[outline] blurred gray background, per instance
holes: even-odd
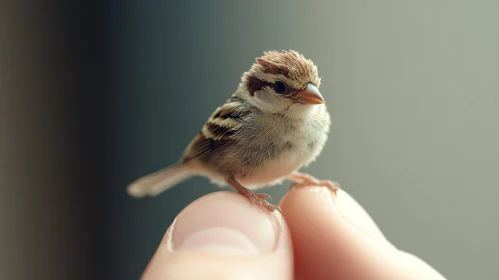
[[[37,172],[22,183],[36,185],[42,175],[44,187],[59,186],[50,197],[46,188],[37,188],[38,192],[26,191],[25,196],[10,196],[0,207],[33,207],[58,199],[63,204],[51,203],[51,207],[39,206],[31,213],[15,212],[34,221],[24,228],[26,241],[34,230],[46,237],[43,242],[31,237],[31,252],[42,254],[50,245],[60,249],[49,252],[55,260],[71,262],[75,265],[48,271],[51,266],[39,265],[53,279],[74,274],[98,279],[82,266],[79,274],[73,272],[83,258],[89,266],[98,260],[87,250],[94,245],[102,249],[101,260],[108,279],[137,279],[155,251],[166,229],[181,210],[196,198],[219,189],[202,178],[192,179],[155,198],[138,200],[126,196],[126,185],[137,178],[175,162],[208,117],[237,87],[240,77],[265,50],[296,49],[314,61],[322,78],[321,92],[326,99],[333,121],[330,137],[322,156],[306,170],[318,177],[336,180],[366,208],[388,238],[398,247],[422,258],[450,279],[499,279],[499,202],[499,2],[495,1],[381,1],[239,1],[186,1],[179,3],[164,1],[105,1],[102,17],[107,23],[94,28],[106,34],[94,40],[107,45],[106,66],[100,70],[108,74],[111,87],[87,89],[83,80],[79,83],[100,107],[95,111],[79,99],[71,100],[82,117],[93,117],[97,111],[103,130],[96,134],[93,129],[73,125],[73,119],[57,117],[62,124],[51,122],[54,130],[71,129],[70,138],[45,137],[43,148],[27,150],[41,161],[26,159]],[[57,170],[76,170],[77,166],[61,164],[62,158],[75,159],[74,145],[85,145],[84,135],[92,135],[95,146],[101,147],[96,158],[79,165],[100,170],[100,175],[86,181],[76,181],[73,176],[60,177]],[[16,103],[12,97],[1,104],[11,116],[29,111],[35,121],[28,123],[35,128],[48,115],[19,105],[26,104],[43,109],[40,102],[22,100]],[[50,83],[65,75],[77,78],[78,74],[68,70],[73,60],[67,60],[65,64],[46,63],[58,71],[32,71],[31,78]],[[5,143],[19,146],[39,138],[21,130],[18,134],[3,133]],[[54,235],[46,226],[51,220],[36,219],[41,214],[63,219],[66,231]],[[79,241],[78,233],[86,235],[95,218],[103,222],[90,233],[102,243],[88,245]],[[4,186],[12,185],[27,168],[19,163],[12,168],[19,173],[6,173]],[[289,188],[286,184],[267,190],[278,201]],[[22,119],[18,122],[1,122],[2,129],[20,130]],[[45,42],[46,38],[34,29],[29,33],[36,42]],[[7,159],[23,160],[22,153],[4,153]],[[65,188],[77,183],[91,185],[91,189]],[[28,18],[35,23],[50,21],[50,17]],[[24,256],[21,251],[16,256],[19,272]],[[63,91],[67,96],[80,88],[68,86]],[[10,231],[11,237],[19,238],[20,227]],[[7,72],[21,67],[13,59]],[[86,254],[80,258],[69,258],[75,251]],[[54,87],[32,87],[50,92]],[[11,28],[23,30],[24,25],[13,24]],[[15,44],[7,45],[11,50],[20,51]],[[71,28],[70,36],[82,36]],[[19,87],[19,91],[31,92],[31,88]],[[81,179],[90,176],[79,169]],[[6,93],[14,87],[4,83]],[[4,167],[12,167],[12,161],[5,161]],[[12,74],[22,83],[24,76]],[[24,22],[19,16],[10,22]],[[64,244],[78,244],[68,250]],[[61,150],[55,157],[50,149]],[[47,79],[37,73],[48,74],[52,79]],[[48,104],[54,105],[49,99],[39,99]],[[51,30],[61,25],[47,25]],[[79,211],[62,211],[68,207]],[[61,243],[59,236],[70,243]]]
[[[132,180],[176,161],[185,147],[211,113],[236,89],[241,75],[264,50],[297,49],[318,64],[322,82],[321,89],[332,115],[332,133],[323,154],[307,171],[319,177],[335,179],[366,208],[390,240],[397,246],[421,257],[450,279],[498,279],[499,237],[499,31],[499,1],[301,1],[269,2],[265,1],[157,3],[153,1],[143,1],[127,7],[116,25],[119,97],[114,108],[115,149],[114,184],[116,207],[112,209],[117,239],[115,254],[116,270],[122,277],[139,274],[149,260],[166,229],[180,210],[195,199],[218,189],[202,178],[193,179],[154,199],[136,200],[125,197],[124,188]],[[284,196],[288,185],[268,189],[277,200]]]

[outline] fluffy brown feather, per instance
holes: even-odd
[[[320,79],[318,76],[318,70],[316,66],[313,62],[294,50],[290,50],[288,51],[272,51],[264,52],[264,55],[256,59],[256,63],[254,63],[249,71],[244,73],[242,79],[248,89],[250,95],[266,86],[270,86],[272,85],[269,81],[272,76],[277,76],[289,85],[295,90],[301,90],[304,84],[310,82],[319,88],[320,84]]]

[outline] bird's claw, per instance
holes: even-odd
[[[259,199],[264,200],[268,199],[268,200],[272,201],[272,197],[269,195],[265,193],[255,193],[255,194]]]
[[[330,189],[333,193],[335,196],[340,188],[340,186],[338,182],[327,180],[319,180],[315,178],[312,177],[300,182],[293,183],[291,186],[291,189],[302,187],[309,187],[313,186],[326,187]]]
[[[282,211],[281,208],[266,201],[266,199],[272,200],[272,198],[270,195],[263,193],[259,193],[250,192],[242,194],[249,199],[252,204],[255,204],[268,210],[272,212],[276,210],[280,212],[282,215]]]

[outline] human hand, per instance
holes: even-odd
[[[286,195],[280,204],[284,214],[284,219],[277,211],[270,213],[249,203],[246,199],[236,193],[220,192],[209,194],[193,202],[180,213],[165,235],[159,247],[142,276],[144,280],[159,279],[259,279],[287,280],[294,279],[343,279],[368,280],[413,279],[436,280],[445,278],[425,262],[411,254],[398,250],[386,239],[374,222],[359,204],[345,192],[340,190],[335,198],[327,188],[312,187],[308,188],[295,188]]]

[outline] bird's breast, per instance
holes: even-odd
[[[252,167],[245,169],[249,171],[236,177],[243,185],[253,188],[279,183],[288,175],[315,160],[322,150],[327,139],[327,134],[329,130],[329,115],[324,118],[312,118],[306,121],[284,120],[275,119],[269,120],[264,124],[259,127],[254,127],[252,132],[250,128],[246,137],[248,146],[244,148],[245,152],[243,157],[252,160]]]
[[[283,152],[274,158],[264,161],[261,165],[253,167],[250,172],[236,176],[236,180],[245,186],[253,189],[269,185],[273,185],[282,181],[287,176],[302,166],[304,158],[297,154],[290,151]]]

